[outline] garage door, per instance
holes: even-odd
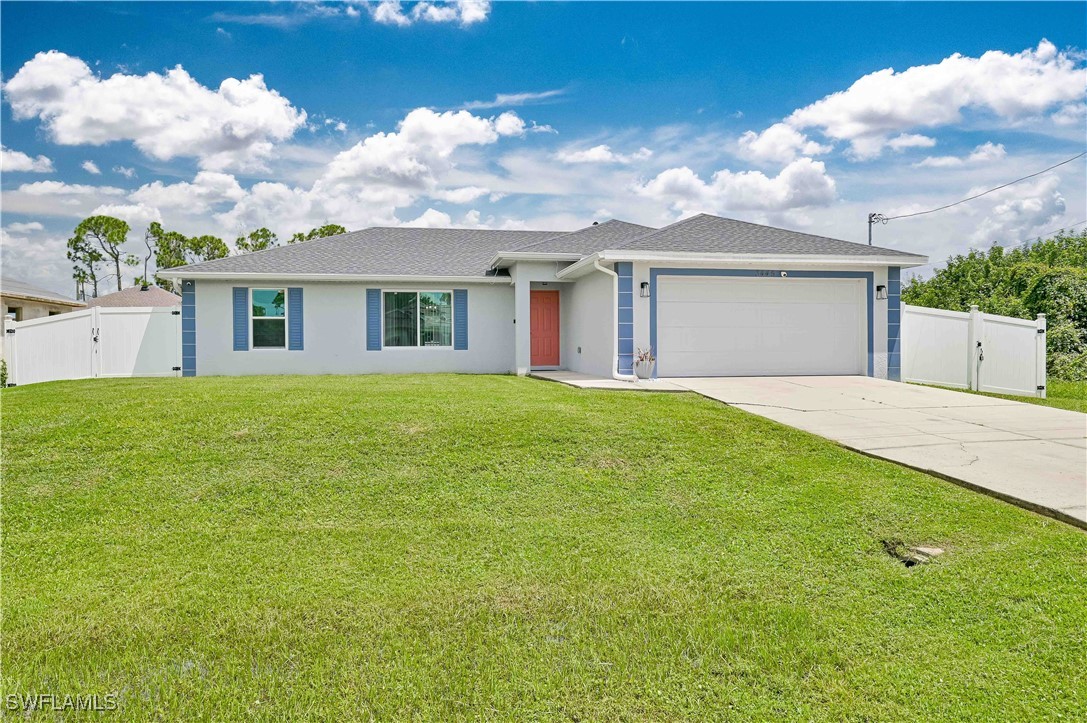
[[[865,374],[867,369],[867,344],[866,291],[864,279],[832,279],[660,276],[657,291],[657,339],[658,375],[663,376],[724,376]]]

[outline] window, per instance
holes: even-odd
[[[384,346],[389,347],[452,347],[452,292],[384,292]]]
[[[252,324],[252,345],[253,349],[262,348],[286,348],[286,289],[251,289]]]
[[[23,321],[23,314],[22,307],[7,306],[7,316],[15,321]]]

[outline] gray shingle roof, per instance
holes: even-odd
[[[170,272],[244,273],[383,276],[484,277],[495,274],[488,267],[498,252],[529,253],[567,253],[587,256],[602,250],[749,254],[820,255],[860,257],[891,256],[916,257],[905,252],[702,214],[659,229],[613,220],[572,232],[377,227],[292,245],[181,267]]]
[[[572,232],[563,234],[544,240],[531,243],[516,249],[517,252],[547,253],[576,253],[582,255],[588,255],[606,249],[620,247],[623,242],[654,230],[650,227],[614,219]]]
[[[0,280],[0,295],[11,295],[75,306],[84,306],[83,302],[77,301],[58,293],[38,287],[21,280],[3,276]]]
[[[610,248],[617,250],[660,251],[750,254],[815,255],[872,256],[917,256],[911,253],[751,223],[705,214],[701,214],[628,240]]]
[[[159,287],[151,286],[144,289],[139,286],[134,286],[124,290],[89,299],[86,304],[90,307],[161,307],[181,306],[182,301],[179,296]]]
[[[429,229],[394,227],[377,227],[242,255],[213,260],[172,270],[227,273],[342,274],[385,276],[486,276],[491,260],[498,251],[514,249],[529,243],[557,236],[555,231],[518,231],[463,229]]]

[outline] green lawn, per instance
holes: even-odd
[[[968,393],[1040,405],[1087,413],[1087,381],[1065,381],[1049,379],[1046,385],[1047,398],[1016,396],[959,389],[954,390]]]
[[[1070,526],[695,396],[575,390],[557,384],[513,377],[409,376],[404,377],[218,378],[68,382],[8,389],[1,394],[3,440],[2,661],[3,693],[119,694],[120,710],[101,719],[598,719],[1007,720],[1077,718],[1087,707],[1087,535]],[[908,569],[883,553],[882,539],[946,547],[946,555]]]

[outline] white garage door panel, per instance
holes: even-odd
[[[658,285],[657,314],[658,372],[664,376],[757,375],[806,374],[857,374],[866,372],[866,314],[864,281],[784,278],[758,279],[730,277],[697,278],[664,276]]]

